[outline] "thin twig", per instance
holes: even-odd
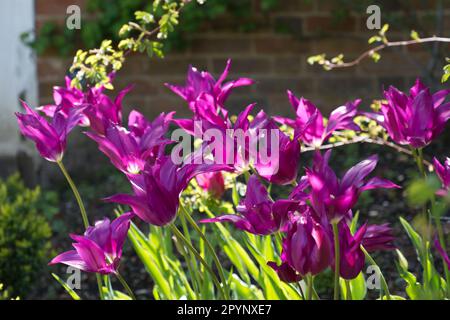
[[[329,61],[325,61],[325,66],[330,69],[344,68],[356,66],[362,61],[367,58],[372,56],[375,53],[383,50],[386,48],[390,47],[407,46],[416,44],[420,44],[434,42],[439,42],[450,43],[450,38],[440,37],[435,36],[427,38],[419,39],[403,41],[388,42],[384,43],[365,52],[353,61],[341,63],[333,63]]]
[[[308,147],[302,148],[302,152],[309,152],[319,150],[326,150],[347,145],[362,143],[377,144],[375,145],[385,146],[395,150],[398,152],[413,156],[413,153],[408,149],[400,146],[396,144],[385,140],[380,138],[359,137],[346,141],[341,141],[334,143],[321,146],[317,148],[313,147]],[[423,163],[428,167],[432,166],[431,162],[424,159]]]

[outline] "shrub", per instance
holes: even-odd
[[[41,191],[39,187],[33,190],[26,188],[17,173],[4,181],[0,180],[0,278],[11,295],[25,297],[34,284],[37,277],[46,265],[49,259],[51,244],[49,240],[51,236],[51,230],[47,220],[39,208],[43,208],[39,202],[41,201]]]

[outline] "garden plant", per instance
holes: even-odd
[[[179,16],[189,1],[155,1],[148,12],[136,11],[136,21],[125,24],[120,31],[121,41],[117,46],[111,41],[103,41],[100,48],[77,52],[64,87],[54,87],[54,104],[35,108],[22,101],[24,111],[16,114],[21,133],[34,142],[40,155],[59,167],[76,199],[84,228],[84,234],[70,234],[72,246],[49,261],[50,265],[62,264],[96,274],[99,299],[244,299],[317,300],[325,298],[348,300],[362,300],[368,297],[368,281],[377,283],[377,299],[450,299],[450,261],[443,221],[450,204],[450,159],[440,155],[427,154],[427,147],[441,136],[450,117],[450,88],[434,92],[420,79],[410,84],[410,92],[403,92],[386,83],[386,88],[368,112],[360,107],[365,98],[344,102],[326,116],[299,92],[287,91],[286,97],[292,106],[292,117],[270,116],[256,104],[244,106],[238,115],[229,114],[227,99],[240,87],[253,85],[255,80],[247,78],[229,79],[232,60],[224,61],[224,71],[218,78],[189,65],[185,84],[167,84],[168,88],[182,99],[192,116],[181,119],[173,112],[163,113],[154,119],[148,119],[137,110],[131,111],[126,120],[122,116],[122,100],[133,86],[126,87],[112,99],[110,93],[127,56],[138,51],[162,57],[164,41],[177,25]],[[68,136],[75,127],[82,127],[86,138],[93,140],[130,187],[129,194],[105,195],[104,201],[117,204],[115,212],[105,212],[103,220],[93,221],[73,178],[63,164],[64,158],[73,156],[77,150],[66,150]],[[421,267],[421,274],[412,273],[406,258],[396,246],[394,233],[389,224],[376,224],[359,219],[360,214],[354,209],[361,195],[380,189],[385,193],[404,193],[409,200],[423,208],[415,225],[400,217],[403,230],[409,238]],[[370,154],[349,168],[335,168],[332,149],[357,143],[377,144],[408,156],[417,167],[421,179],[400,185],[374,173],[379,156]],[[328,70],[352,66],[368,56],[378,61],[381,50],[391,46],[450,41],[442,37],[421,38],[414,32],[411,40],[396,43],[387,39],[388,25],[368,42],[378,44],[354,62],[344,62],[342,55],[328,60],[323,54],[309,58],[311,64],[318,63]],[[121,273],[122,248],[128,240],[153,282],[152,295],[138,296]],[[395,284],[389,282],[371,254],[383,250],[396,250],[398,275],[407,283],[406,292],[402,295],[390,293]],[[322,298],[316,287],[317,279],[330,271],[333,275]],[[81,295],[53,274],[73,299],[82,299]],[[371,266],[375,277],[369,280],[365,269]],[[448,66],[444,70],[443,83],[448,80]]]

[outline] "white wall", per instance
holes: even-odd
[[[31,106],[36,107],[38,99],[38,90],[36,68],[36,60],[32,51],[21,42],[20,37],[21,33],[34,30],[34,0],[0,0],[0,156],[14,156],[19,149],[23,149],[24,144],[20,142],[20,135],[18,131],[14,112],[21,110],[19,103],[19,97],[22,94]]]

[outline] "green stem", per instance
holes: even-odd
[[[187,265],[188,271],[191,276],[193,285],[194,285],[194,289],[197,293],[198,294],[199,293],[202,286],[198,269],[198,268],[193,267],[196,262],[196,258],[190,251],[189,255],[182,247],[183,251],[182,253]],[[192,243],[184,216],[180,215],[180,220],[182,224],[182,228],[186,239],[188,241],[192,244]],[[204,270],[200,270],[201,273]]]
[[[307,276],[306,274],[307,286],[308,286],[307,291],[307,300],[312,300],[313,292],[313,281],[312,276],[313,275],[309,274]]]
[[[363,246],[361,246],[361,250],[362,250],[366,258],[369,262],[369,263],[377,268],[380,276],[381,284],[382,287],[384,292],[385,292],[387,300],[391,300],[391,297],[388,285],[386,280],[383,274],[382,274],[381,270],[376,262],[367,251]]]
[[[345,281],[346,289],[346,300],[352,300],[352,295],[350,283],[348,280],[343,280]]]
[[[130,297],[134,300],[136,300],[136,298],[133,292],[125,280],[118,271],[117,273],[116,271],[116,276],[121,283],[124,288],[127,292]]]
[[[312,288],[313,298],[316,300],[320,300],[320,298],[317,292],[316,291],[316,290],[314,286],[314,277],[313,279],[313,284]]]
[[[340,290],[339,286],[340,270],[340,253],[339,234],[338,225],[336,222],[332,222],[333,233],[334,237],[335,257],[335,267],[334,288],[334,300],[339,300],[339,296]]]
[[[85,207],[82,200],[78,190],[72,179],[66,169],[62,162],[63,161],[58,161],[57,163],[65,177],[68,183],[72,190],[78,204],[81,214],[84,226],[87,229],[89,227],[89,223]]]
[[[89,226],[89,222],[86,210],[85,208],[79,192],[76,186],[68,172],[65,167],[62,161],[57,161],[57,163],[62,172],[66,179],[75,197],[80,210],[84,226],[87,229]],[[103,301],[104,297],[104,296],[102,288],[102,283],[101,278],[99,274],[96,274],[97,282],[100,297]]]
[[[425,168],[423,162],[423,149],[421,148],[417,149],[413,149],[415,150],[413,153],[414,156],[420,173],[422,177],[426,178],[426,173]]]
[[[431,211],[434,218],[438,235],[438,239],[441,246],[446,253],[447,250],[443,229],[439,215],[436,211],[436,206],[435,202],[436,202],[435,198],[433,196],[432,203],[432,207]],[[441,257],[447,285],[447,298],[450,298],[450,273],[447,267],[447,264],[444,257]]]
[[[170,224],[169,226],[174,234],[180,242],[184,243],[189,250],[193,253],[200,262],[210,274],[212,278],[213,281],[218,289],[221,293],[224,298],[227,297],[217,277],[214,273],[212,269],[198,252],[192,245],[184,236],[181,232],[174,224]]]
[[[428,258],[428,249],[427,244],[429,240],[427,236],[423,242],[423,255],[422,253],[423,259],[423,277],[424,287],[426,291],[429,285],[428,281],[429,279]],[[423,163],[423,148],[418,149],[412,149],[413,155],[416,161],[417,166],[421,176],[426,180],[427,176]],[[423,210],[424,217],[427,217],[428,222],[427,231],[427,235],[431,227],[431,216],[428,214],[427,205],[424,203]]]
[[[200,228],[191,216],[187,211],[183,204],[180,203],[180,206],[184,215],[184,216],[187,220],[198,233],[205,243],[212,256],[216,266],[218,270],[219,276],[223,284],[225,293],[225,299],[229,300],[230,298],[229,294],[230,290],[227,282],[223,268],[217,255],[212,245],[207,238]]]
[[[305,300],[305,297],[302,286],[300,282],[298,282],[297,285],[299,289],[300,294],[302,298],[302,300]]]

